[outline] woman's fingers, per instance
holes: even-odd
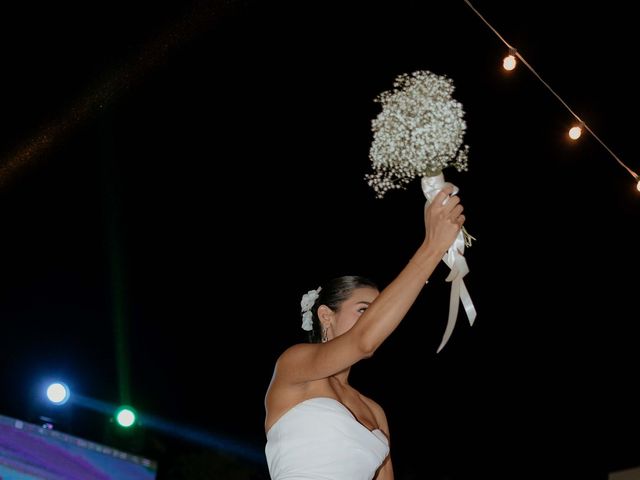
[[[444,205],[449,202],[447,200],[451,193],[453,193],[454,189],[452,185],[448,184],[443,187],[434,198],[433,203],[436,205]]]
[[[447,202],[443,205],[443,207],[445,214],[452,212],[455,207],[460,203],[460,200],[458,196],[453,196],[448,198]]]
[[[464,209],[464,207],[460,204],[459,204],[454,207],[450,213],[450,218],[454,220],[455,221],[462,213]]]

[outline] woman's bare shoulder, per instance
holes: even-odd
[[[374,414],[378,422],[386,425],[387,421],[386,419],[386,415],[383,408],[379,403],[368,397],[360,393],[359,394],[362,400],[367,404]]]
[[[299,343],[290,346],[283,351],[279,356],[276,361],[276,371],[278,366],[289,361],[294,361],[301,355],[303,355],[311,349],[313,348],[314,344],[306,343]]]

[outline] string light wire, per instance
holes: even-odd
[[[640,180],[640,176],[636,173],[623,162],[618,157],[593,131],[569,106],[550,86],[535,70],[516,49],[506,41],[504,37],[500,34],[468,0],[463,0],[471,9],[493,32],[505,45],[510,51],[514,55],[523,63],[544,86],[555,96],[570,113],[580,124],[583,128],[589,132],[609,153],[636,181]],[[637,187],[640,191],[640,182]]]

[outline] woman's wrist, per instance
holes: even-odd
[[[424,241],[411,259],[411,262],[415,263],[422,268],[433,268],[442,258],[445,252],[440,251],[440,249],[434,247],[430,242]]]

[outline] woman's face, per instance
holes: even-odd
[[[379,290],[370,287],[356,288],[350,297],[342,303],[338,310],[334,312],[335,323],[334,326],[334,336],[339,336],[351,329],[355,324],[361,315],[365,312],[369,305],[379,294]]]

